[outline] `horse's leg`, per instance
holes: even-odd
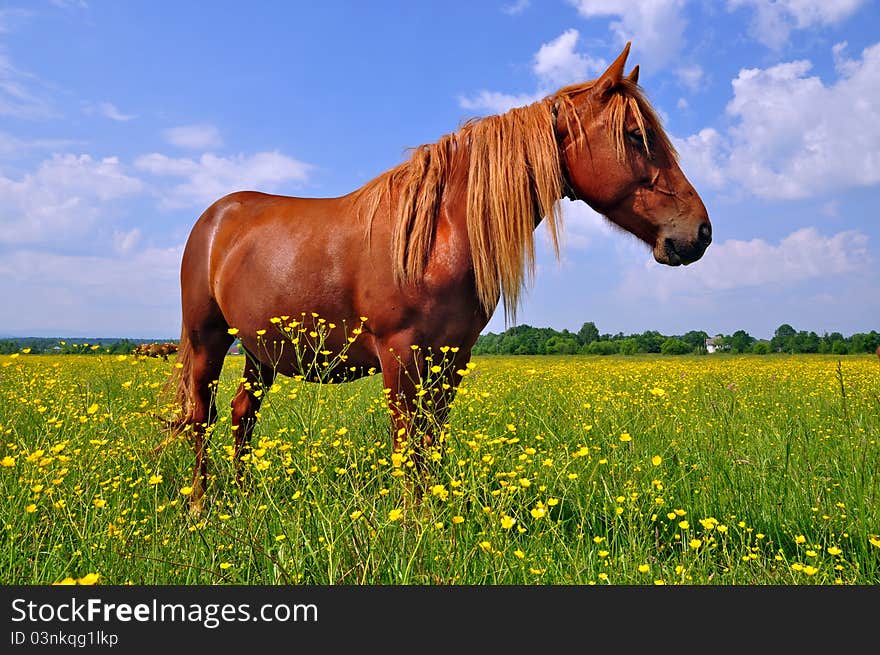
[[[195,514],[200,513],[207,482],[207,447],[211,429],[217,416],[216,397],[219,380],[226,352],[232,340],[230,336],[218,330],[205,329],[200,331],[190,331],[190,338],[192,345],[192,403],[190,419],[195,453],[195,462],[190,503],[190,509]]]
[[[426,450],[436,442],[447,421],[450,406],[462,377],[457,371],[466,365],[468,353],[458,353],[448,356],[439,351],[430,353],[412,349],[404,343],[395,347],[386,345],[380,351],[384,385],[392,421],[393,443],[395,452],[404,451],[408,446],[413,450],[412,458],[418,473],[424,473]],[[438,365],[441,371],[434,373],[431,369]]]
[[[265,394],[273,384],[276,374],[275,368],[258,361],[251,353],[246,353],[246,360],[241,382],[237,392],[232,401],[232,416],[231,421],[235,439],[234,457],[237,482],[242,482],[244,475],[241,458],[244,453],[249,451],[249,446],[253,430],[255,426],[258,412]]]

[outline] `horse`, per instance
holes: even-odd
[[[438,439],[477,338],[503,299],[505,320],[515,321],[521,290],[535,275],[534,230],[544,221],[558,259],[561,234],[561,198],[578,199],[649,246],[657,262],[675,267],[698,261],[712,240],[712,228],[705,205],[678,165],[677,154],[638,81],[639,67],[624,75],[630,43],[599,78],[563,88],[527,106],[468,121],[434,143],[412,148],[407,159],[345,196],[308,199],[240,190],[217,200],[196,220],[185,246],[180,269],[182,324],[177,363],[167,383],[180,412],[174,419],[174,431],[190,428],[195,455],[190,511],[200,512],[207,483],[207,443],[217,412],[214,396],[227,351],[236,334],[246,355],[241,382],[230,404],[237,480],[241,478],[242,455],[247,452],[262,398],[278,374],[313,379],[297,350],[265,337],[287,324],[306,340],[320,326],[346,325],[352,332],[322,334],[323,372],[342,382],[381,372],[391,423],[391,439],[395,452],[405,451],[422,471],[424,450]],[[426,382],[433,373],[439,380],[425,403]],[[435,364],[441,352],[445,366]]]

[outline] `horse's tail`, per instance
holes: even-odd
[[[192,404],[192,347],[185,324],[182,329],[177,352],[176,362],[167,379],[161,393],[161,397],[169,397],[173,392],[173,403],[178,409],[178,415],[172,419],[157,418],[163,423],[163,429],[168,432],[167,436],[152,450],[155,455],[176,439],[186,426],[190,423]]]

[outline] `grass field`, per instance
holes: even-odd
[[[315,385],[281,378],[268,394],[255,435],[248,482],[242,489],[233,483],[228,404],[242,367],[241,357],[229,357],[220,386],[220,419],[212,440],[212,479],[205,512],[193,518],[186,509],[194,455],[183,440],[151,456],[161,434],[150,412],[172,363],[124,356],[36,356],[0,356],[0,509],[3,523],[0,568],[2,584],[90,583],[109,584],[670,584],[719,585],[880,584],[880,366],[875,356],[531,357],[477,357],[453,409],[443,455],[420,501],[412,497],[407,458],[392,453],[380,377],[342,385]]]

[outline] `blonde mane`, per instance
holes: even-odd
[[[544,218],[557,259],[562,229],[560,204],[565,178],[555,126],[557,111],[561,104],[570,109],[565,116],[574,117],[575,125],[568,125],[570,133],[584,134],[574,97],[593,88],[593,82],[569,86],[537,102],[500,114],[468,121],[458,131],[442,137],[438,142],[413,148],[408,160],[377,177],[355,192],[366,213],[369,233],[376,211],[385,198],[392,213],[392,254],[395,279],[400,284],[421,282],[433,244],[437,217],[455,157],[463,150],[467,159],[466,220],[474,269],[477,296],[487,316],[492,314],[500,296],[504,301],[505,320],[514,323],[521,290],[533,278],[535,266],[534,228]],[[636,84],[624,79],[608,103],[610,135],[619,159],[625,157],[625,120],[630,111],[645,137],[644,148],[650,152],[647,127],[656,133],[654,148],[661,148],[674,157],[674,151],[655,113]]]

